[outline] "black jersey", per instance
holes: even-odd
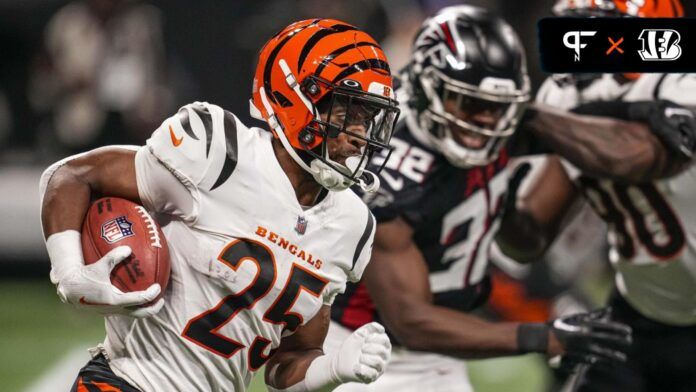
[[[508,160],[507,152],[503,150],[496,161],[486,166],[466,169],[454,167],[439,153],[418,140],[412,131],[415,121],[404,113],[390,144],[395,148],[392,155],[380,174],[381,186],[377,193],[363,195],[363,199],[371,209],[379,224],[400,217],[410,224],[414,231],[413,240],[423,255],[428,267],[430,284],[436,304],[466,311],[474,307],[484,300],[490,288],[486,275],[490,245],[498,226],[508,179],[506,168]],[[332,318],[349,328],[355,328],[378,318],[375,309],[363,284],[348,285],[345,293],[337,298],[332,307]],[[384,156],[374,157],[372,164],[377,167],[383,162]]]

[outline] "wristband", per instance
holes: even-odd
[[[57,284],[63,277],[66,272],[73,269],[84,265],[81,241],[81,234],[75,230],[68,230],[53,234],[46,239],[46,246],[51,264],[50,278],[53,284]]]
[[[342,383],[331,365],[332,358],[325,354],[314,359],[310,364],[303,380],[289,387],[282,389],[278,389],[271,386],[266,387],[272,392],[308,392],[324,390],[325,389],[332,390]],[[275,378],[272,376],[276,369],[271,369],[271,378]]]
[[[518,353],[545,353],[548,348],[548,336],[549,326],[543,323],[523,323],[518,326],[517,333],[517,337]]]
[[[335,372],[334,366],[332,364],[333,356],[325,355],[315,358],[309,366],[306,373],[304,381],[306,387],[308,391],[318,391],[328,387],[330,390],[343,383]]]

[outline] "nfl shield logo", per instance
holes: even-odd
[[[303,217],[298,215],[298,219],[296,224],[295,231],[299,234],[303,235],[305,233],[307,226],[307,220]]]
[[[132,223],[127,220],[125,216],[120,216],[120,217],[106,222],[102,225],[101,232],[101,237],[106,241],[111,244],[119,241],[124,238],[129,237],[134,235],[132,228]]]

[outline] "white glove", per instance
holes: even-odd
[[[309,366],[303,380],[287,388],[279,389],[267,384],[268,390],[272,392],[308,392],[332,390],[341,384],[350,382],[369,383],[373,382],[382,375],[391,355],[391,344],[383,326],[376,322],[372,322],[363,326],[352,333],[342,344],[338,352],[329,355],[325,355],[315,358]],[[271,378],[274,378],[273,374],[276,369],[271,369]]]
[[[331,358],[331,372],[340,383],[353,382],[369,383],[373,382],[383,373],[391,355],[391,344],[383,326],[376,322],[372,322],[363,326],[352,333],[342,344],[339,352]]]
[[[310,365],[305,376],[304,385],[307,391],[316,391],[328,387],[334,387],[341,384],[350,382],[369,383],[373,382],[382,375],[391,356],[391,344],[383,326],[376,322],[372,322],[363,326],[352,333],[342,344],[338,352],[331,355],[326,355],[316,358]]]
[[[159,312],[164,304],[164,298],[150,306],[142,308],[136,306],[147,303],[153,300],[159,295],[161,288],[159,284],[154,284],[145,290],[125,293],[113,285],[110,280],[110,273],[116,265],[130,256],[132,250],[126,246],[121,246],[112,250],[95,263],[85,266],[82,256],[79,231],[70,230],[51,235],[47,240],[47,247],[52,266],[51,279],[57,286],[58,295],[62,301],[81,307],[92,309],[103,314],[122,314],[134,317],[147,317]]]

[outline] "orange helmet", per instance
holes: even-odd
[[[364,173],[373,174],[364,170],[373,153],[382,149],[389,149],[389,141],[399,113],[394,95],[390,68],[382,49],[371,36],[353,26],[337,20],[325,19],[315,19],[296,22],[288,26],[268,41],[260,52],[253,85],[251,104],[251,116],[267,122],[274,134],[299,165],[311,173],[320,184],[331,190],[342,190],[355,183],[365,184],[362,180]],[[348,159],[344,166],[330,159],[326,145],[327,139],[337,136],[342,132],[366,142],[360,159]],[[348,125],[359,120],[364,127],[365,135],[349,131]],[[332,116],[332,111],[339,108],[342,114]],[[325,113],[325,121],[320,115]]]
[[[624,16],[658,18],[663,18],[684,17],[683,7],[680,0],[574,0],[558,0],[553,8],[553,12],[558,15],[567,16]]]

